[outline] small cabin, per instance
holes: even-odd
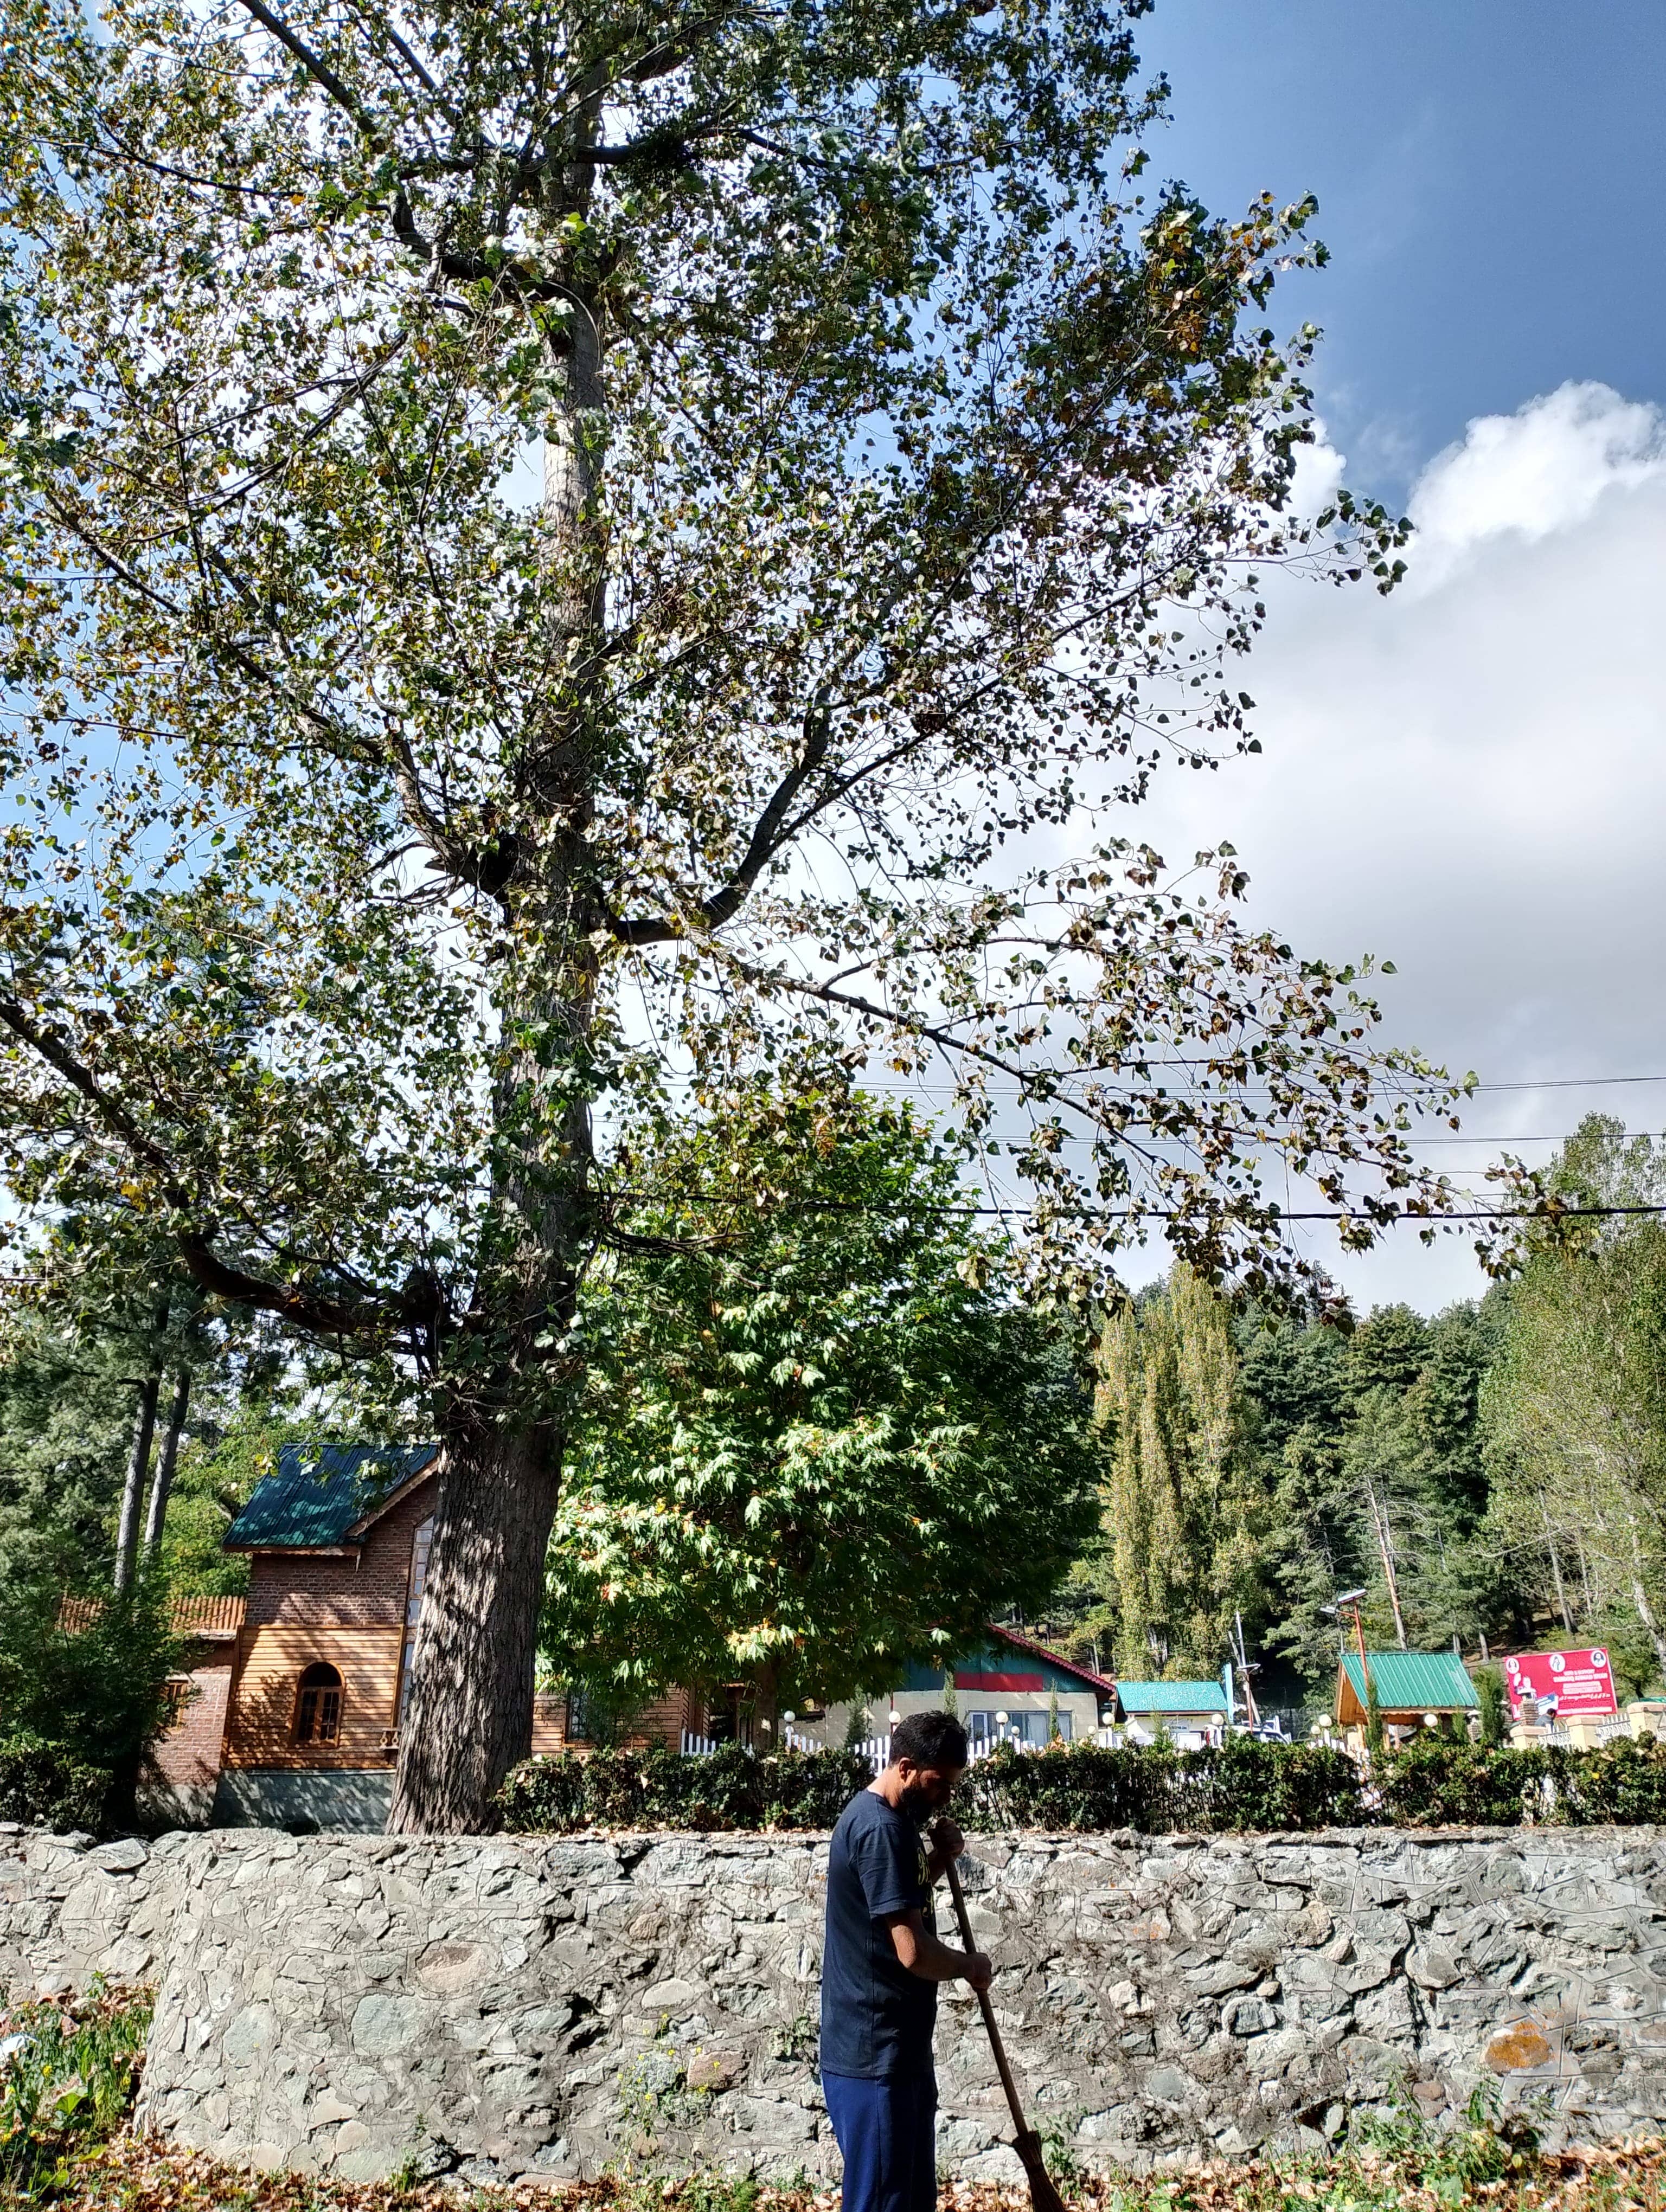
[[[1479,1710],[1480,1699],[1474,1683],[1460,1658],[1453,1652],[1420,1653],[1396,1651],[1343,1654],[1340,1660],[1333,1712],[1350,1749],[1359,1753],[1365,1749],[1369,1716],[1368,1664],[1370,1688],[1374,1690],[1389,1743],[1402,1742],[1433,1722],[1465,1729],[1469,1713]]]
[[[218,1823],[380,1827],[386,1815],[437,1492],[437,1447],[284,1446],[276,1470],[261,1480],[228,1532],[222,1547],[249,1558],[249,1589],[234,1665],[215,1817]]]
[[[1146,1680],[1118,1680],[1117,1696],[1128,1723],[1129,1738],[1134,1744],[1149,1743],[1164,1734],[1183,1748],[1198,1747],[1223,1740],[1232,1717],[1225,1680],[1205,1678]]]

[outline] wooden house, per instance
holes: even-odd
[[[214,1819],[220,1823],[380,1828],[386,1817],[423,1601],[438,1482],[437,1446],[325,1445],[283,1448],[276,1471],[261,1480],[224,1538],[224,1548],[249,1557],[249,1589],[245,1617],[235,1639]],[[542,1696],[536,1700],[531,1752],[547,1755],[584,1741],[581,1701]],[[634,1741],[676,1741],[700,1716],[689,1694],[678,1692],[638,1717]]]

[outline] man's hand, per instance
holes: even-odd
[[[945,1816],[936,1820],[929,1832],[931,1845],[927,1858],[928,1879],[933,1883],[939,1880],[950,1863],[963,1853],[965,1848],[965,1838],[957,1824]]]
[[[907,1971],[934,1984],[963,1979],[976,1991],[988,1990],[994,1972],[993,1962],[984,1954],[946,1947],[925,1924],[922,1913],[918,1909],[885,1918],[899,1961]]]

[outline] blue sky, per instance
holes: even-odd
[[[1217,211],[1232,212],[1264,188],[1283,201],[1316,192],[1330,267],[1286,283],[1280,327],[1306,315],[1326,330],[1316,387],[1334,433],[1379,495],[1403,496],[1414,471],[1480,415],[1505,412],[1571,380],[1600,380],[1632,399],[1666,400],[1666,11],[1660,0],[1161,0],[1138,31],[1143,55],[1171,81],[1173,122],[1152,140],[1154,170],[1183,178]]]
[[[1400,973],[1381,988],[1388,1036],[1489,1084],[1465,1114],[1465,1140],[1426,1153],[1473,1188],[1505,1146],[1541,1161],[1586,1109],[1615,1112],[1634,1130],[1666,1131],[1666,674],[1657,647],[1666,606],[1666,0],[1163,0],[1139,28],[1145,56],[1171,79],[1173,121],[1151,141],[1155,174],[1183,178],[1217,212],[1236,212],[1264,187],[1284,201],[1315,191],[1330,266],[1287,281],[1272,318],[1281,330],[1310,318],[1326,331],[1315,381],[1327,437],[1315,471],[1408,507],[1420,525],[1407,585],[1390,599],[1285,585],[1246,672],[1265,755],[1201,777],[1170,774],[1139,825],[1174,861],[1227,836],[1251,870],[1250,914],[1314,954],[1392,957]],[[1463,1240],[1426,1250],[1404,1231],[1365,1260],[1341,1260],[1326,1231],[1309,1247],[1363,1305],[1402,1297],[1426,1311],[1485,1286]],[[1155,1251],[1129,1268],[1136,1279],[1162,1263]]]

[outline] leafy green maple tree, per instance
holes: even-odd
[[[811,1694],[838,1699],[977,1641],[993,1613],[1044,1600],[1094,1523],[1096,1497],[1088,1407],[1065,1326],[1006,1295],[1000,1252],[969,1206],[956,1156],[908,1107],[869,1100],[836,1082],[821,1090],[737,1087],[724,1116],[655,1146],[658,1201],[635,1216],[636,1248],[599,1268],[586,1315],[590,1360],[551,1549],[547,1645],[564,1667],[618,1698],[681,1682],[754,1681],[761,1721]]]
[[[7,1165],[22,1235],[94,1187],[166,1234],[198,1291],[338,1351],[443,1438],[446,1468],[392,1818],[396,1829],[472,1827],[528,1735],[544,1564],[585,1354],[586,1273],[623,1235],[616,1132],[675,1074],[708,1104],[734,1074],[813,1040],[906,1075],[939,1058],[956,1069],[958,1121],[1030,1198],[1012,1273],[1040,1300],[1091,1295],[1119,1246],[1158,1222],[1183,1257],[1271,1293],[1297,1270],[1279,1201],[1287,1169],[1310,1178],[1358,1242],[1396,1212],[1440,1207],[1398,1133],[1432,1088],[1420,1064],[1377,1052],[1355,971],[1304,959],[1236,916],[1243,872],[1225,849],[1177,877],[1103,824],[1169,752],[1199,766],[1253,743],[1228,664],[1256,631],[1268,563],[1392,580],[1399,529],[1347,500],[1310,526],[1290,516],[1310,333],[1281,347],[1262,319],[1277,267],[1305,253],[1306,204],[1216,221],[1182,189],[1146,190],[1140,138],[1162,98],[1141,81],[1128,11],[1092,0],[810,0],[752,7],[355,0],[114,0],[94,22],[66,0],[6,0],[0,345],[8,805],[0,927]],[[1073,823],[1092,854],[1050,861]]]

